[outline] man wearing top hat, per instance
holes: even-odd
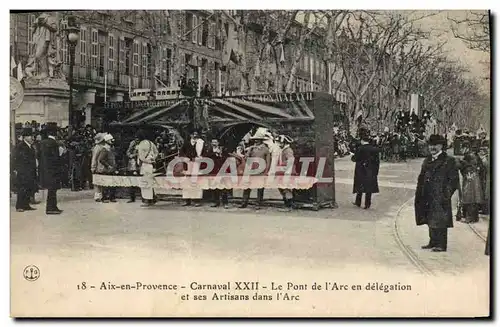
[[[48,123],[46,129],[47,139],[41,141],[40,150],[40,167],[39,171],[41,184],[42,188],[46,188],[47,190],[46,214],[61,214],[62,212],[57,205],[57,191],[61,186],[61,174],[62,166],[61,153],[56,139],[57,129],[56,125]]]
[[[361,143],[357,148],[351,159],[355,163],[355,167],[353,187],[353,194],[356,194],[354,205],[361,208],[362,197],[365,193],[365,204],[364,209],[370,209],[372,202],[372,194],[379,193],[378,178],[380,163],[379,152],[379,148],[369,143],[371,140],[370,133],[366,128],[362,128],[359,132]]]
[[[421,247],[424,249],[430,249],[434,252],[445,252],[447,249],[447,229],[453,227],[452,210],[451,200],[452,196],[459,186],[459,175],[455,158],[448,156],[444,150],[445,144],[445,139],[440,135],[431,135],[428,142],[430,155],[424,160],[418,180],[415,196],[415,208],[416,224],[419,225],[427,224],[429,229],[429,243]]]
[[[25,128],[22,132],[22,141],[16,147],[14,151],[14,167],[16,174],[17,191],[16,212],[23,212],[27,210],[36,210],[30,206],[30,197],[35,192],[37,184],[37,178],[36,155],[33,146],[33,134],[31,128]]]

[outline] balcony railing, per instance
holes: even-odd
[[[77,86],[79,83],[86,84],[98,84],[103,86],[106,82],[107,87],[112,87],[129,88],[133,89],[138,88],[150,88],[150,78],[145,78],[142,76],[134,76],[126,75],[123,73],[119,73],[115,70],[109,71],[103,70],[102,68],[98,68],[76,65],[74,67],[73,76],[74,82]],[[64,63],[63,68],[64,75],[68,76],[69,72],[69,65],[65,64]]]

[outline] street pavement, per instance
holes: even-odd
[[[63,215],[45,216],[42,203],[36,211],[20,213],[14,211],[14,196],[11,200],[11,271],[15,285],[23,285],[18,273],[27,265],[36,264],[45,276],[57,276],[46,282],[64,289],[75,286],[76,281],[87,279],[135,278],[146,271],[151,273],[152,279],[163,277],[191,280],[204,277],[238,276],[278,278],[314,279],[314,276],[344,276],[392,276],[396,274],[401,281],[424,273],[401,250],[400,242],[433,274],[461,276],[478,270],[478,280],[486,278],[489,267],[488,257],[484,256],[484,243],[467,225],[459,223],[450,232],[449,251],[445,253],[433,253],[421,250],[420,246],[428,241],[426,227],[416,227],[414,221],[412,199],[422,159],[417,159],[402,163],[382,163],[379,176],[381,193],[374,196],[372,209],[366,210],[352,206],[353,163],[348,158],[336,159],[336,185],[337,209],[309,210],[296,210],[290,213],[279,212],[276,207],[265,207],[257,212],[253,208],[239,209],[232,202],[230,209],[212,208],[207,203],[200,207],[182,207],[180,201],[163,201],[150,208],[140,208],[140,202],[128,204],[125,199],[106,204],[93,202],[91,191],[73,192],[63,190],[59,192],[60,208],[64,210]],[[58,293],[51,299],[60,304],[59,309],[72,314],[79,309],[59,302],[65,297]],[[278,191],[266,191],[266,198],[280,198]],[[486,222],[481,221],[476,229],[484,235]],[[18,286],[24,293],[19,294],[19,301],[28,290]]]

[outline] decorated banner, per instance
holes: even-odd
[[[272,189],[309,189],[319,180],[315,177],[303,176],[235,176],[228,177],[214,176],[184,176],[180,177],[176,176],[130,176],[104,175],[94,174],[93,179],[94,185],[110,187],[128,187],[151,188],[162,190],[180,189],[185,190],[235,189],[257,189],[261,188]]]

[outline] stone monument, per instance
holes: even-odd
[[[61,27],[61,20],[58,13],[43,13],[36,18],[33,34],[33,55],[29,58],[25,69],[24,90],[24,100],[22,104],[16,111],[16,122],[21,122],[35,120],[41,123],[51,122],[55,122],[60,126],[67,126],[69,119],[69,86],[62,71],[61,50],[65,31]]]

